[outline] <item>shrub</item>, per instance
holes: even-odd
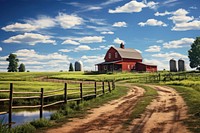
[[[59,112],[55,112],[57,113],[53,113],[50,118],[50,120],[57,120],[62,118],[63,116],[63,114]]]
[[[43,119],[38,119],[31,122],[29,123],[32,125],[36,128],[46,127],[51,126],[51,124],[49,120],[47,119],[41,118]]]
[[[36,128],[32,125],[29,123],[25,124],[22,125],[18,126],[17,126],[12,129],[12,133],[34,133],[36,130]]]

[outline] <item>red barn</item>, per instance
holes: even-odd
[[[125,49],[123,44],[120,44],[120,48],[111,47],[107,52],[104,58],[105,62],[100,63],[95,65],[99,66],[98,67],[98,72],[103,73],[117,71],[147,71],[152,72],[157,71],[157,66],[153,65],[147,65],[143,63],[142,62],[142,58],[141,54],[137,51],[136,50],[127,48]]]

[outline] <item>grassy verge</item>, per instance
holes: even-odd
[[[184,122],[187,126],[189,129],[190,130],[195,133],[199,133],[200,131],[200,94],[199,90],[194,87],[195,86],[191,87],[180,86],[174,85],[169,85],[172,87],[176,89],[184,99],[184,100],[186,103],[188,107],[188,110],[189,118],[184,121]]]
[[[139,118],[141,117],[141,113],[142,114],[145,112],[146,108],[152,101],[157,95],[157,91],[150,87],[144,85],[140,85],[136,84],[136,86],[138,86],[144,88],[146,92],[145,92],[143,97],[140,98],[133,110],[128,120],[125,122],[124,127],[127,127],[134,119]]]

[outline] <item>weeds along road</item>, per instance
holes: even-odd
[[[60,127],[52,129],[47,130],[47,133],[86,133],[84,132],[91,133],[162,133],[187,133],[189,132],[186,128],[181,122],[181,120],[185,119],[187,110],[186,106],[183,100],[174,89],[166,87],[156,86],[151,85],[151,87],[157,90],[158,96],[147,106],[146,111],[142,114],[141,118],[135,119],[131,122],[128,126],[124,127],[124,124],[128,119],[131,114],[133,109],[137,103],[143,96],[145,92],[143,88],[135,86],[131,86],[129,83],[125,85],[130,88],[129,93],[125,96],[117,100],[114,100],[98,108],[92,109],[89,114],[84,117],[83,119],[79,118],[73,118],[72,121],[65,124]]]

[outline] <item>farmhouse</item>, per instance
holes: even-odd
[[[121,43],[120,46],[120,48],[110,47],[110,48],[107,52],[104,58],[105,62],[103,62],[95,65],[99,66],[98,67],[98,71],[99,73],[103,73],[117,71],[142,71],[153,72],[157,71],[157,66],[155,65],[142,63],[142,58],[141,53],[140,53],[134,49],[126,48],[125,48],[123,43]]]

